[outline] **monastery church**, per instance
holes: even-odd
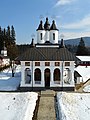
[[[75,85],[74,78],[74,73],[75,63],[79,60],[75,55],[68,51],[69,50],[65,47],[63,39],[61,39],[61,44],[58,44],[58,37],[59,31],[54,20],[52,21],[51,26],[48,20],[48,18],[46,18],[46,20],[44,24],[43,23],[41,20],[40,23],[36,31],[37,31],[37,44],[34,43],[34,39],[33,38],[29,49],[26,51],[15,60],[19,60],[21,63],[21,82],[20,86],[21,88],[36,89],[43,89],[47,88],[59,90],[74,90]]]

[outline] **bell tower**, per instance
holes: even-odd
[[[55,21],[53,19],[52,24],[50,28],[50,42],[54,44],[58,44],[58,31],[59,31],[56,26]]]
[[[37,43],[41,44],[45,43],[45,30],[44,29],[42,20],[41,20],[37,30]]]

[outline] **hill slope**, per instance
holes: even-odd
[[[64,40],[65,44],[68,45],[66,44],[74,45],[78,45],[80,41],[80,38],[75,38],[77,39],[72,39]],[[90,46],[90,37],[83,37],[83,39],[85,43],[86,46]],[[60,44],[60,41],[59,42]]]

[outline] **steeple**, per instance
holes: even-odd
[[[46,19],[45,25],[44,23],[44,28],[45,30],[49,30],[50,29],[50,25],[48,20],[48,16]]]
[[[61,47],[64,48],[65,47],[64,42],[63,38],[62,40],[61,38]]]
[[[32,47],[36,46],[35,45],[33,37],[30,45]]]
[[[55,21],[53,19],[52,24],[50,28],[50,30],[58,30],[56,26]]]
[[[37,30],[44,30],[43,24],[42,20],[41,20]]]

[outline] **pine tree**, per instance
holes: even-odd
[[[9,27],[8,25],[6,34],[9,39],[10,37],[10,25]]]
[[[13,25],[11,27],[11,38],[14,44],[15,44],[16,39],[15,38],[16,34],[15,36],[15,31]]]
[[[0,25],[0,52],[1,54],[1,50],[3,49],[3,40],[2,33],[2,29]]]
[[[81,38],[78,46],[77,49],[76,55],[88,55],[88,50],[85,46],[85,44],[83,38]]]

